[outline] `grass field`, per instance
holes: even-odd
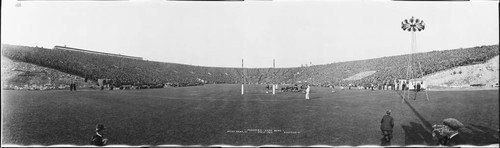
[[[208,85],[194,87],[117,91],[11,91],[3,90],[2,95],[2,144],[40,145],[66,144],[88,145],[98,122],[107,125],[106,136],[110,139],[109,144],[144,145],[178,144],[183,145],[213,145],[218,144],[241,145],[262,145],[266,144],[287,145],[314,145],[318,144],[335,145],[380,145],[382,136],[379,128],[381,119],[387,109],[392,109],[395,121],[393,145],[411,145],[415,144],[432,145],[436,143],[431,136],[430,131],[432,124],[438,124],[444,118],[452,117],[462,121],[467,127],[460,131],[467,139],[466,144],[481,145],[499,143],[499,90],[451,91],[429,91],[430,102],[426,100],[425,93],[419,93],[416,100],[411,99],[403,104],[397,91],[339,90],[332,94],[328,88],[311,88],[311,100],[305,100],[302,93],[281,92],[274,95],[264,93],[264,86],[246,85],[245,95],[240,95],[240,85]]]

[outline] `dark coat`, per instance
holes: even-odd
[[[384,115],[381,121],[381,125],[380,128],[381,130],[385,130],[392,131],[392,130],[394,126],[394,121],[393,117],[392,117],[389,115]]]
[[[459,134],[456,135],[449,139],[448,140],[446,145],[449,146],[461,145],[466,143],[465,139],[464,139],[463,135]]]
[[[104,146],[104,144],[102,136],[100,136],[96,134],[96,135],[93,136],[90,143],[91,145],[100,146]]]

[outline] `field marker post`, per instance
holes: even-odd
[[[275,85],[273,83],[273,88],[272,86],[273,92],[273,96],[275,93]]]
[[[430,101],[427,91],[427,87],[425,91],[427,99],[429,101]]]
[[[245,81],[244,76],[244,65],[243,64],[244,60],[242,58],[242,80],[241,91],[241,95],[245,94],[244,93],[244,79]]]
[[[272,86],[273,91],[273,95],[275,95],[275,91],[276,87],[274,86],[276,86],[275,82],[274,78],[275,80],[275,59],[273,59],[273,72],[272,70],[273,74],[273,88]]]

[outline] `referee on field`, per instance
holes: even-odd
[[[388,143],[392,139],[392,135],[394,124],[394,120],[392,116],[391,115],[391,111],[390,109],[386,111],[386,115],[384,115],[381,121],[381,125],[380,128],[384,137],[384,141],[385,139]]]

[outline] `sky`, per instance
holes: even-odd
[[[406,54],[411,52],[411,33],[401,30],[401,21],[414,17],[424,20],[426,27],[424,31],[416,33],[417,52],[423,52],[499,44],[498,1],[460,2],[439,2],[365,1],[283,1],[210,2],[160,1],[155,0],[110,2],[86,1],[22,1],[8,0],[2,2],[2,13],[1,30],[2,44],[10,44],[32,46],[41,46],[48,48],[58,45],[111,53],[142,57],[147,60],[203,66],[218,67],[241,67],[241,60],[244,59],[244,66],[252,68],[268,68],[273,66],[273,59],[276,59],[276,67],[299,67],[306,64],[316,65],[337,62],[367,59]]]

